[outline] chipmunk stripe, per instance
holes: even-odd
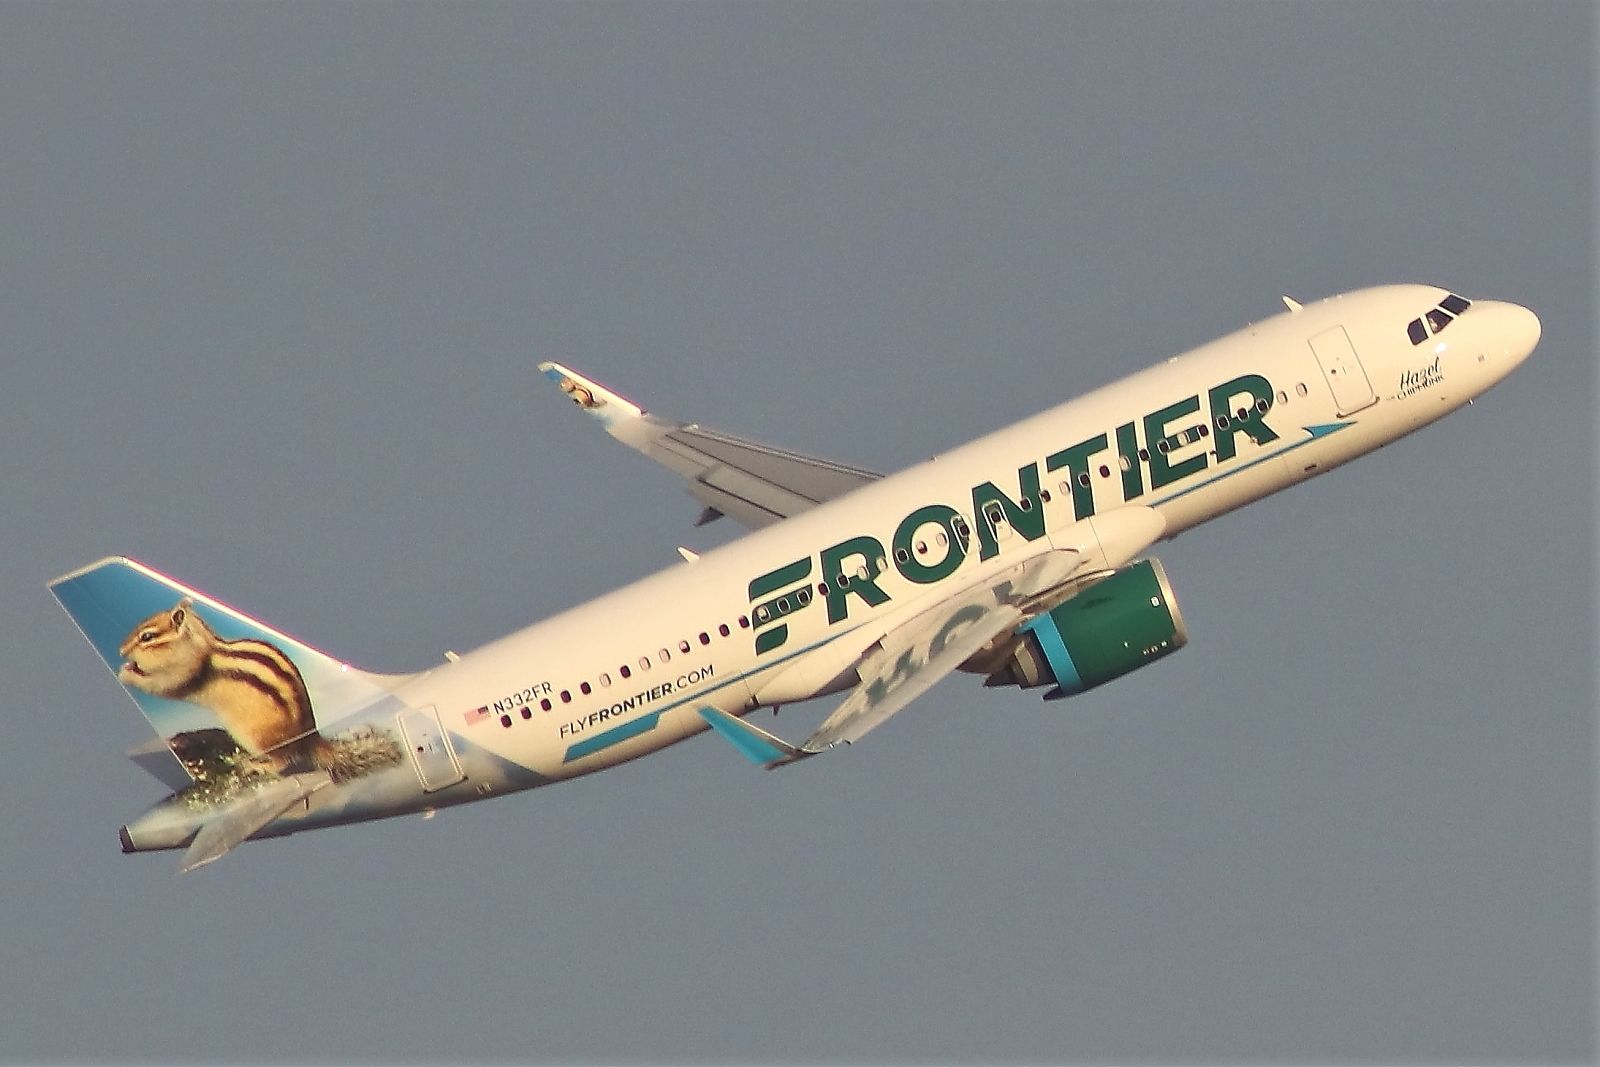
[[[261,664],[269,671],[284,678],[287,683],[297,690],[304,687],[296,666],[284,655],[272,646],[253,641],[222,642],[220,655],[226,658],[251,661]]]
[[[215,670],[212,677],[240,682],[261,693],[289,712],[298,714],[304,707],[292,691],[286,691],[283,678],[279,676],[264,676],[249,669],[222,667]]]

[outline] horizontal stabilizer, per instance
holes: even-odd
[[[800,750],[779,738],[735,716],[711,706],[699,708],[699,713],[716,732],[731,744],[752,763],[770,769],[805,758],[811,754]]]
[[[202,827],[185,853],[179,872],[186,873],[217,860],[296,804],[330,783],[332,779],[324,772],[315,772],[271,779],[247,797],[230,806],[223,814]]]
[[[186,767],[180,762],[171,748],[163,739],[155,738],[129,749],[126,754],[130,760],[163,783],[174,793],[181,791],[191,785],[194,780]]]

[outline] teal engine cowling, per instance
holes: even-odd
[[[985,681],[990,686],[1016,685],[1026,688],[1054,685],[1045,699],[1056,699],[1084,692],[1172,653],[1187,644],[1187,631],[1160,561],[1141,560],[1086,589],[1050,611],[1034,617],[1020,629],[1021,642],[1011,659]]]

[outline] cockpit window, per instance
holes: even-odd
[[[1421,345],[1429,335],[1438,334],[1455,318],[1471,306],[1471,301],[1455,294],[1448,294],[1437,306],[1420,319],[1413,320],[1408,324],[1407,333],[1413,345]]]

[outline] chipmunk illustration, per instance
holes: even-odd
[[[156,696],[193,703],[213,712],[237,744],[267,768],[281,773],[307,764],[327,769],[335,758],[327,741],[317,734],[310,695],[298,668],[280,649],[265,641],[251,639],[225,640],[219,637],[194,610],[192,600],[186,598],[171,609],[154,614],[134,627],[120,647],[124,662],[117,675],[122,684]]]

